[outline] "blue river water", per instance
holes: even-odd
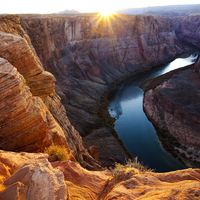
[[[197,57],[198,53],[195,53],[190,56],[186,58],[178,58],[170,63],[166,65],[137,75],[127,80],[120,85],[117,90],[108,107],[109,114],[116,119],[115,124],[115,129],[119,137],[123,142],[125,146],[129,152],[133,157],[138,157],[138,160],[146,166],[153,169],[157,172],[166,172],[185,168],[184,165],[163,149],[153,126],[146,116],[143,110],[143,90],[139,87],[143,81],[159,76],[166,73],[172,70],[189,65],[195,62]]]

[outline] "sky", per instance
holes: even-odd
[[[87,12],[104,12],[102,11],[112,12],[119,9],[130,8],[136,8],[152,6],[178,5],[189,4],[200,4],[200,0],[171,0],[163,1],[153,0],[149,1],[143,0],[101,0],[95,1],[97,0],[41,0],[4,0],[0,7],[0,14],[8,13],[10,14],[33,13],[39,13],[43,14],[54,13],[68,9],[69,10],[74,9],[80,12],[86,13]]]

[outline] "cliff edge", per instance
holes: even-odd
[[[19,151],[38,152],[42,151],[51,144],[65,145],[69,150],[69,154],[71,154],[72,160],[76,160],[84,166],[92,169],[100,167],[99,163],[93,158],[83,146],[81,137],[71,124],[68,119],[64,108],[60,101],[60,97],[55,93],[55,79],[53,75],[43,69],[43,66],[38,57],[32,45],[28,36],[20,25],[19,16],[5,16],[0,18],[0,34],[1,82],[1,91],[3,95],[1,98],[1,120],[0,124],[1,130],[1,137],[0,148],[6,150]]]
[[[200,169],[189,169],[166,173],[158,173],[139,171],[138,169],[131,167],[126,168],[125,176],[120,176],[121,172],[116,170],[114,175],[108,171],[103,171],[99,172],[93,171],[89,171],[83,168],[77,163],[72,161],[68,161],[49,163],[46,154],[17,153],[0,151],[0,175],[0,199],[7,200],[21,199],[36,200],[46,200],[50,199],[55,200],[61,199],[65,200],[70,199],[93,200],[98,200],[125,199],[129,200],[136,199],[136,200],[157,199],[189,199],[198,200],[200,197]]]

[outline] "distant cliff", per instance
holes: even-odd
[[[172,18],[172,19],[174,26],[175,31],[177,36],[179,40],[187,44],[192,45],[198,48],[200,48],[200,39],[199,41],[200,35],[200,13],[199,15],[195,15],[183,17]]]

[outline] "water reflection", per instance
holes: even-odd
[[[198,53],[196,53],[187,58],[179,58],[168,64],[164,66],[136,76],[128,80],[121,84],[116,93],[114,99],[109,103],[108,110],[111,116],[117,119],[115,123],[115,129],[118,134],[120,139],[122,139],[127,149],[131,154],[134,157],[138,156],[139,160],[145,164],[159,172],[171,171],[184,168],[184,166],[169,154],[162,148],[153,125],[149,122],[146,116],[143,111],[143,90],[139,86],[144,80],[152,78],[161,75],[170,71],[193,63],[197,57]]]

